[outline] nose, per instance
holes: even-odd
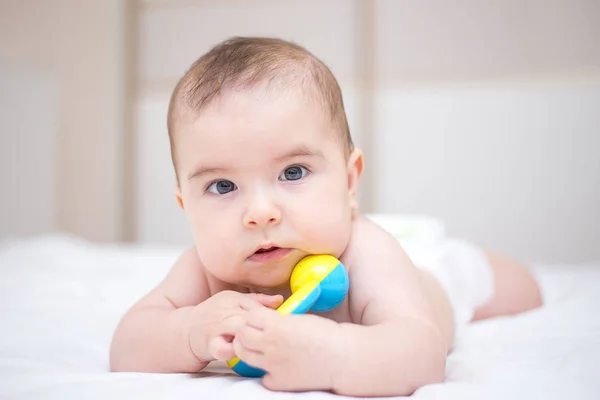
[[[277,225],[281,220],[281,212],[278,206],[274,203],[272,199],[264,193],[255,193],[253,197],[249,200],[248,205],[243,218],[243,225],[249,228],[255,228],[270,225]]]

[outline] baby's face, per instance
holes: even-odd
[[[204,110],[197,119],[181,126],[175,138],[180,185],[177,191],[191,225],[199,257],[208,271],[220,280],[260,290],[286,285],[293,267],[301,258],[309,254],[331,254],[338,257],[342,254],[349,240],[354,202],[352,171],[337,132],[333,132],[329,117],[308,103],[308,99],[295,94],[272,94],[258,89],[253,91],[227,94]]]

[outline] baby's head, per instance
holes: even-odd
[[[339,258],[349,242],[352,215],[357,206],[356,192],[363,165],[361,152],[352,145],[339,86],[329,69],[319,60],[300,46],[277,39],[257,38],[235,38],[219,44],[195,62],[178,83],[172,95],[168,118],[171,151],[177,178],[176,195],[190,222],[199,257],[208,271],[220,280],[259,290],[286,284],[295,263],[308,254],[331,254]]]

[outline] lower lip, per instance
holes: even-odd
[[[248,258],[249,261],[257,262],[262,263],[281,260],[282,259],[289,254],[292,250],[288,248],[278,248],[278,249],[266,252],[260,253],[255,253]]]

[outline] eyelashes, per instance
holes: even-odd
[[[209,192],[214,194],[221,195],[226,194],[237,189],[237,186],[232,182],[228,180],[217,180],[212,182],[205,188],[205,192]]]
[[[309,172],[307,168],[301,165],[293,165],[288,167],[283,171],[279,177],[280,180],[287,181],[296,181],[301,179],[305,177]]]

